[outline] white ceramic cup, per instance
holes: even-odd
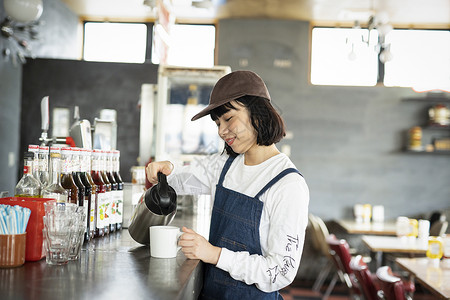
[[[174,258],[177,256],[177,252],[182,248],[178,246],[178,241],[179,237],[184,233],[179,228],[174,226],[152,226],[149,228],[150,240],[150,253],[152,257],[159,258]]]
[[[372,208],[372,218],[373,222],[377,222],[380,223],[384,222],[384,206],[380,205],[374,205]]]

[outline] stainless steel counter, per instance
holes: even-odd
[[[0,299],[28,299],[124,299],[128,300],[137,299],[196,299],[202,286],[202,264],[199,260],[188,260],[180,250],[176,258],[170,259],[151,258],[149,248],[134,241],[130,236],[127,228],[102,238],[97,238],[83,246],[80,259],[61,266],[46,265],[45,258],[37,262],[26,262],[23,266],[16,268],[0,269]],[[209,225],[209,215],[178,213],[171,225],[190,227],[204,235],[208,235]]]

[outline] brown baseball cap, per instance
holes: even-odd
[[[258,96],[266,99],[270,101],[271,100],[270,95],[264,82],[257,74],[251,71],[234,71],[220,78],[215,85],[211,93],[210,98],[209,105],[193,117],[190,121],[194,121],[210,113],[214,109],[222,105],[246,95],[253,96]]]

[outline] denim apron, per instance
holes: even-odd
[[[235,191],[223,187],[224,178],[235,157],[229,157],[222,171],[217,185],[211,220],[209,242],[213,245],[220,247],[226,248],[232,251],[248,251],[251,255],[254,254],[262,255],[260,243],[259,228],[263,206],[263,202],[258,199],[262,194],[280,179],[286,175],[294,172],[300,174],[298,170],[291,168],[284,170],[269,182],[254,198]],[[204,281],[203,288],[201,293],[199,299],[234,299],[243,300],[252,299],[282,299],[278,291],[266,293],[258,289],[255,284],[249,285],[241,281],[235,280],[226,272],[210,264],[205,264]]]

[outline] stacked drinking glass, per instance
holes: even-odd
[[[43,234],[45,243],[46,259],[47,264],[56,265],[67,264],[69,260],[75,260],[79,258],[85,229],[86,219],[86,214],[83,208],[71,203],[64,203],[53,201],[44,202],[45,212],[45,216],[43,217],[44,225]]]

